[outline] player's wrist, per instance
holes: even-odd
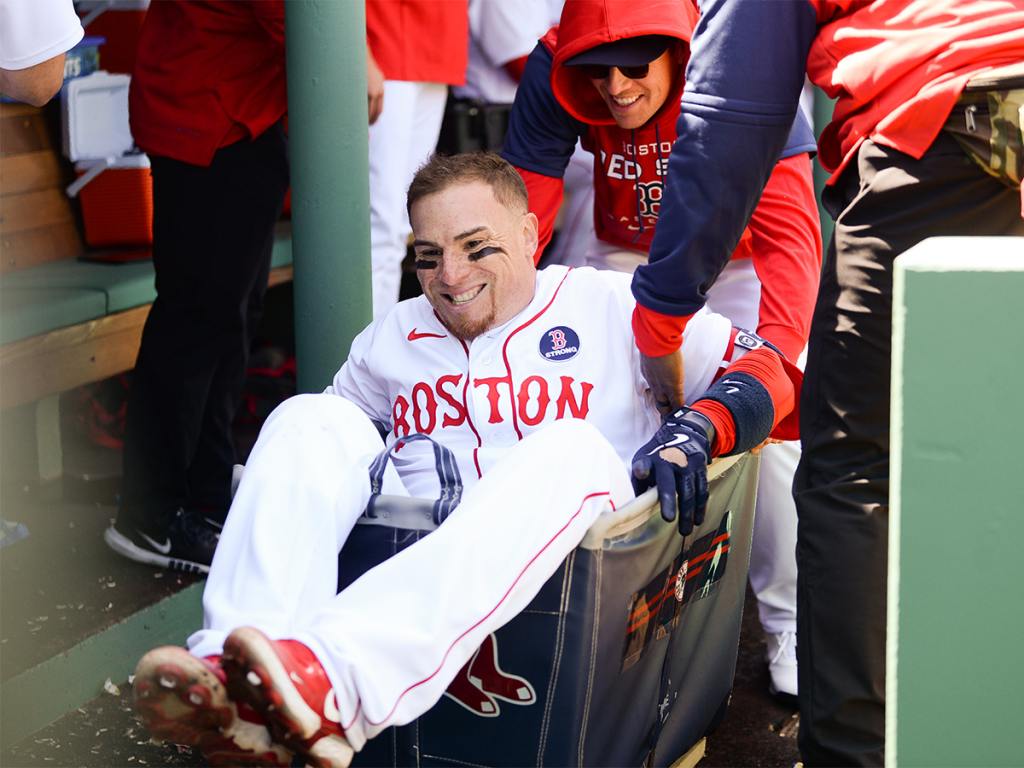
[[[685,425],[697,431],[705,438],[709,455],[711,448],[715,441],[717,432],[713,422],[709,417],[699,411],[686,406],[683,406],[676,410],[670,417],[673,422]]]

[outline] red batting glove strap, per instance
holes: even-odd
[[[637,304],[632,315],[632,326],[637,346],[642,353],[649,357],[660,357],[676,351],[681,347],[683,332],[692,315],[682,316],[666,315]]]

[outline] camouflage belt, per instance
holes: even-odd
[[[954,136],[966,153],[988,174],[1014,188],[1019,188],[1024,174],[1024,134],[1021,129],[1024,122],[1024,75],[975,79],[961,96],[943,128]]]

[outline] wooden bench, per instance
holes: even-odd
[[[19,104],[0,104],[0,410],[35,403],[40,479],[59,478],[62,466],[59,435],[59,393],[133,369],[144,324],[155,295],[153,262],[103,263],[81,260],[87,254],[81,239],[76,213],[63,188],[70,172],[53,143],[53,125],[43,110]],[[291,224],[282,222],[275,240],[269,282],[271,286],[292,280]]]
[[[152,261],[118,264],[91,263],[74,259],[45,263],[0,277],[0,409],[21,405],[89,383],[96,382],[133,368],[146,318],[155,295]],[[282,223],[275,241],[269,285],[276,285],[292,279],[290,226]]]

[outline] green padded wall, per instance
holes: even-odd
[[[296,354],[299,392],[322,392],[346,358],[352,339],[372,318],[370,271],[368,117],[365,75],[367,71],[364,3],[347,0],[292,0],[285,4],[293,233]]]
[[[895,273],[892,388],[892,442],[887,691],[887,766],[1021,766],[1024,760],[1024,513],[1024,238],[978,238],[929,238],[897,259]]]

